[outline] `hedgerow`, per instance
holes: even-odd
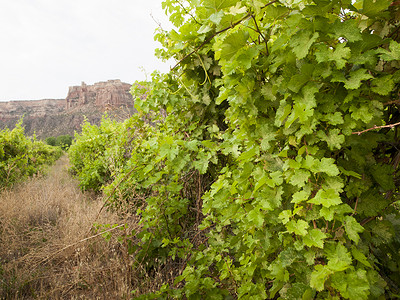
[[[21,119],[21,121],[16,124],[15,128],[11,130],[7,128],[0,131],[0,188],[10,187],[14,183],[24,179],[43,170],[45,166],[51,164],[55,161],[62,155],[62,151],[60,148],[47,145],[40,141],[36,140],[36,136],[30,137],[25,136]]]

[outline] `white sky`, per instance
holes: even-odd
[[[152,16],[166,29],[171,28],[167,18],[161,8],[161,0],[0,0],[0,101],[13,100],[32,100],[62,98],[67,96],[69,86],[80,85],[82,81],[90,84],[111,79],[119,79],[130,84],[138,80],[145,80],[146,76],[141,67],[149,74],[156,70],[167,72],[173,63],[163,63],[154,56],[154,50],[161,45],[154,41],[154,32],[158,26]]]

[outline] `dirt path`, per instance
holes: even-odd
[[[103,203],[101,198],[95,199],[81,192],[76,181],[68,173],[68,158],[64,155],[49,171],[48,176],[37,176],[0,194],[0,299],[122,299],[129,293],[127,278],[130,262],[126,261],[116,238],[106,241],[100,237],[94,237],[96,232],[90,230],[99,210]],[[121,224],[121,220],[115,215],[104,211],[96,222],[100,224]],[[88,237],[89,232],[92,236],[87,240],[81,241]],[[121,236],[121,230],[117,230]]]

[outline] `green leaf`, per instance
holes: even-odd
[[[297,74],[293,76],[292,76],[288,84],[288,88],[292,91],[296,93],[300,92],[299,91],[303,86],[305,84],[309,81],[309,78],[308,78],[302,74]]]
[[[324,218],[324,219],[328,221],[332,221],[336,215],[336,219],[342,220],[343,216],[343,215],[354,212],[354,210],[347,204],[339,204],[341,205],[332,206],[328,208],[326,207],[322,207],[320,211],[320,216]]]
[[[334,272],[343,271],[349,268],[352,264],[352,257],[350,253],[348,252],[346,247],[340,243],[336,243],[336,245],[334,244],[329,245],[325,250],[326,255],[328,259],[328,262],[327,267]]]
[[[341,173],[342,173],[347,176],[351,176],[357,178],[357,179],[361,179],[362,177],[361,175],[353,171],[350,171],[346,170],[342,167],[338,167]]]
[[[292,107],[290,104],[286,104],[286,101],[281,101],[280,105],[276,113],[275,120],[275,126],[280,127],[284,121],[292,111]]]
[[[331,277],[332,286],[340,292],[341,296],[347,299],[361,299],[359,300],[368,299],[370,292],[370,285],[366,274],[367,274],[365,270],[355,270],[357,271],[346,272],[348,273],[340,272],[336,273]]]
[[[240,66],[242,68],[246,70],[252,67],[252,62],[257,55],[258,57],[259,51],[260,50],[256,47],[251,47],[244,50],[242,50],[240,55],[237,58],[237,62]]]
[[[216,11],[218,11],[228,7],[233,6],[235,5],[237,1],[235,0],[204,0],[203,4],[205,8]]]
[[[395,189],[394,176],[394,171],[392,166],[387,164],[377,164],[373,166],[372,165],[371,170],[370,170],[376,182],[381,186],[384,191],[387,191]]]
[[[352,114],[351,115],[353,119],[357,120],[361,120],[366,123],[370,122],[371,121],[373,117],[373,113],[371,113],[368,106],[363,106],[359,107],[351,106],[349,110]]]
[[[291,203],[300,203],[300,202],[308,200],[309,196],[310,196],[311,192],[310,190],[306,191],[307,190],[302,190],[293,194]]]
[[[341,204],[342,202],[338,192],[337,191],[333,189],[324,190],[320,189],[317,193],[313,199],[308,200],[308,203],[312,203],[317,205],[321,205],[328,208],[331,206]]]
[[[392,78],[392,75],[388,75],[377,78],[376,78],[371,82],[372,88],[371,88],[373,92],[377,93],[377,94],[385,96],[390,94],[394,88],[395,84]]]
[[[245,6],[241,6],[241,3],[237,2],[235,7],[231,7],[229,10],[229,14],[234,15],[243,14],[247,12],[247,8]]]
[[[349,238],[357,244],[358,243],[360,238],[358,233],[360,233],[364,231],[364,228],[358,223],[354,217],[350,216],[346,216],[344,219],[344,224],[345,230]]]
[[[359,21],[355,19],[351,19],[343,21],[344,20],[337,19],[332,28],[335,33],[337,38],[342,37],[346,38],[349,42],[354,42],[362,40],[362,35],[358,26]]]
[[[342,144],[345,142],[345,137],[338,128],[333,129],[329,130],[328,135],[323,131],[319,131],[318,130],[317,135],[321,140],[326,142],[328,146],[331,150],[338,149],[340,149]]]
[[[210,158],[209,154],[207,154],[203,152],[199,152],[197,156],[197,160],[194,162],[193,163],[194,167],[201,173],[199,174],[205,174],[208,168],[208,166]]]
[[[364,265],[370,268],[373,268],[367,259],[367,258],[363,253],[356,248],[357,247],[352,246],[352,249],[351,249],[353,257]]]
[[[270,5],[266,7],[265,10],[264,18],[273,19],[275,19],[289,12],[289,9],[285,6],[279,5],[281,6],[279,6]],[[260,8],[264,6],[264,3],[260,2],[263,4],[260,7]]]
[[[240,154],[238,158],[239,161],[247,161],[249,160],[257,154],[259,153],[259,148],[255,146],[252,146],[250,149]]]
[[[295,233],[297,235],[304,236],[306,235],[308,231],[306,230],[309,228],[309,224],[305,221],[300,219],[301,220],[293,220],[289,221],[286,225],[287,230],[291,233]]]
[[[335,164],[335,160],[331,158],[322,158],[321,160],[315,169],[319,171],[317,172],[323,172],[330,176],[335,176],[339,175],[339,170],[338,168]]]
[[[283,224],[287,224],[292,216],[293,215],[291,210],[286,210],[282,211],[279,215],[279,219],[281,220]]]
[[[348,89],[357,89],[361,86],[362,82],[362,81],[367,80],[372,78],[374,77],[370,74],[366,72],[369,72],[365,69],[359,69],[350,73],[350,77],[349,79],[345,81],[345,88]]]
[[[262,227],[262,226],[264,222],[264,216],[262,212],[258,209],[253,209],[248,213],[248,217],[249,221],[251,221],[255,226],[259,228]]]
[[[383,50],[381,52],[381,59],[388,61],[399,60],[400,60],[400,44],[397,42],[392,40],[391,42],[390,40],[389,49],[391,51]]]
[[[328,236],[320,230],[318,229],[313,229],[309,231],[307,235],[303,237],[303,241],[306,246],[310,247],[314,246],[322,249],[324,246],[324,239]]]
[[[302,187],[305,185],[311,175],[309,171],[302,169],[297,169],[299,170],[295,170],[293,175],[290,178],[290,179],[289,183],[295,186]]]
[[[310,284],[310,286],[318,291],[320,291],[324,290],[324,283],[333,272],[325,265],[316,265],[311,275]]]
[[[319,33],[317,32],[312,33],[306,30],[300,30],[291,40],[291,44],[293,48],[293,52],[294,52],[298,59],[302,59],[307,56],[309,50],[312,45],[317,39],[319,37]]]
[[[214,49],[216,50],[216,54],[215,55],[216,59],[230,60],[237,52],[245,46],[249,37],[249,33],[246,31],[241,30],[234,33],[233,33],[226,38],[225,39],[219,49]]]
[[[383,221],[379,221],[381,222],[376,222],[375,226],[373,226],[371,232],[373,244],[377,246],[384,244],[388,244],[393,238],[393,233],[392,231],[393,229],[391,224]]]
[[[207,19],[209,20],[213,23],[217,25],[219,25],[221,21],[224,16],[224,12],[223,11],[219,11],[214,13]]]
[[[388,8],[392,1],[390,0],[364,0],[363,3],[363,7],[361,11],[362,14],[367,15],[365,16],[373,17],[380,13]]]
[[[346,47],[346,43],[339,43],[334,50],[327,46],[328,45],[322,44],[318,45],[317,50],[315,53],[316,59],[319,63],[324,62],[334,61],[335,62],[338,69],[343,69],[347,61],[350,57],[351,55],[351,51],[349,47]]]
[[[198,31],[199,34],[203,34],[211,31],[212,29],[212,27],[208,25],[202,25]]]
[[[261,177],[257,179],[257,182],[254,187],[253,192],[254,193],[266,183],[268,178],[268,175],[264,173]]]

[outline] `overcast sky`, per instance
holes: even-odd
[[[111,79],[119,79],[130,84],[138,80],[145,80],[145,73],[141,71],[142,66],[149,74],[155,70],[167,72],[172,63],[163,63],[154,56],[154,51],[160,44],[153,39],[155,29],[159,26],[153,19],[156,19],[165,30],[170,28],[167,18],[161,8],[161,0],[0,0],[0,101],[63,98],[67,96],[69,86],[80,85],[82,81],[90,84]]]

